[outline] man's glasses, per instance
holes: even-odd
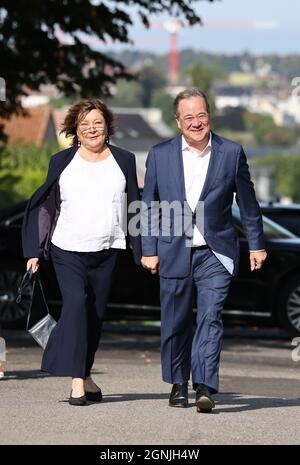
[[[183,119],[183,120],[186,125],[190,125],[191,124],[195,121],[194,120],[200,121],[200,122],[205,123],[207,122],[209,118],[209,114],[207,113],[202,113],[196,116],[188,116],[184,118]]]

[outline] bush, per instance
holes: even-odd
[[[0,208],[4,208],[20,201],[28,199],[37,188],[44,182],[47,172],[48,165],[52,154],[60,150],[55,146],[46,146],[42,149],[39,149],[35,146],[22,144],[16,144],[5,147],[2,147],[0,153]]]
[[[270,165],[275,166],[276,170],[276,178],[277,192],[282,196],[286,196],[291,197],[294,202],[300,202],[300,185],[299,181],[300,175],[300,155],[293,155],[273,154],[268,156],[254,159],[251,163],[255,164]]]
[[[277,126],[273,121],[272,117],[270,116],[254,113],[246,112],[244,115],[246,129],[254,134],[258,143],[258,144],[272,146],[289,146],[295,144],[299,135],[299,129],[295,128],[294,129],[290,128],[282,127]]]

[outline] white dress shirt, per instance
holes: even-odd
[[[207,145],[202,152],[200,152],[189,146],[183,135],[182,138],[182,151],[184,171],[184,175],[186,199],[192,211],[194,212],[200,197],[206,179],[211,153],[211,146],[212,140],[211,134]],[[206,241],[195,224],[193,234],[192,246],[198,246],[205,245]]]
[[[83,159],[77,152],[72,160],[62,173],[59,180],[61,203],[60,214],[52,238],[52,243],[62,249],[70,251],[85,252],[93,252],[111,248],[126,249],[126,244],[123,228],[122,230],[126,182],[124,175],[112,154],[104,160],[96,162],[90,162]]]

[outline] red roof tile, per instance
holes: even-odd
[[[43,146],[49,123],[52,119],[51,111],[52,113],[51,107],[41,106],[42,107],[26,108],[27,116],[17,115],[13,115],[10,120],[1,120],[0,123],[4,125],[4,131],[8,138],[8,143],[18,142],[31,143],[35,144],[39,148]]]

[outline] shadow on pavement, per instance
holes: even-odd
[[[215,396],[216,406],[211,413],[212,414],[245,412],[271,408],[279,408],[296,407],[300,406],[300,399],[286,399],[262,397],[248,397],[240,394],[232,393],[223,393]],[[113,403],[118,402],[135,402],[149,400],[165,400],[165,407],[168,407],[169,393],[116,393],[114,394],[104,395],[101,403],[96,403],[88,402],[87,406]],[[190,400],[188,407],[196,409],[195,402]],[[61,403],[67,403],[69,399],[57,401]]]
[[[2,382],[13,380],[19,380],[36,379],[48,377],[50,376],[46,373],[44,373],[39,370],[16,370],[14,371],[5,371],[5,375],[3,379],[1,379],[1,383]]]
[[[14,371],[5,371],[5,375],[1,380],[1,382],[9,381],[14,380],[27,380],[31,379],[54,378],[50,374],[43,372],[39,370],[16,370]],[[93,370],[93,374],[100,375],[104,373],[104,372],[96,370]],[[65,378],[69,378],[71,377],[67,377]]]
[[[289,399],[269,397],[248,397],[245,395],[233,393],[226,393],[216,396],[216,407],[213,413],[233,413],[258,410],[270,408],[277,408],[296,407],[300,406],[300,398],[296,399]],[[226,406],[224,407],[219,404],[223,404]]]

